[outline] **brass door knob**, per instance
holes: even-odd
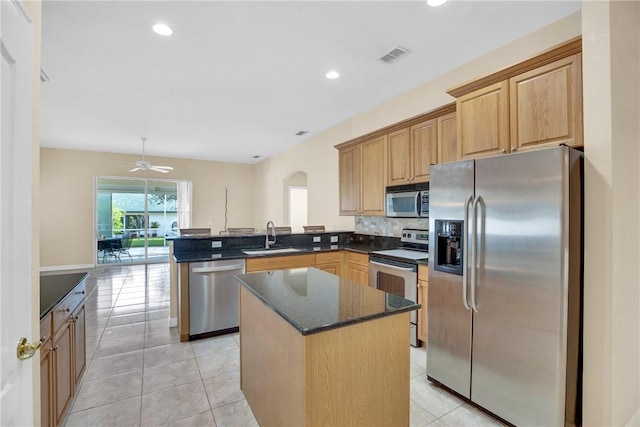
[[[42,347],[43,341],[41,340],[34,343],[29,343],[26,337],[22,337],[19,341],[17,347],[17,356],[19,360],[25,360],[33,357],[36,351]]]

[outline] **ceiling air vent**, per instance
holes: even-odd
[[[388,64],[395,62],[399,59],[410,53],[412,51],[401,47],[397,46],[394,48],[379,59],[381,61]]]

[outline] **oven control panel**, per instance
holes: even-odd
[[[401,239],[401,243],[408,243],[421,244],[428,245],[429,239],[428,235],[429,231],[426,229],[403,229]]]

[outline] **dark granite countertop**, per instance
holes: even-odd
[[[80,282],[88,277],[88,273],[73,273],[69,274],[59,274],[45,275],[40,277],[40,319],[44,318],[53,308],[57,304],[65,298]]]
[[[367,321],[378,318],[418,309],[421,305],[400,297],[366,286],[362,285],[315,268],[300,268],[302,269],[278,270],[269,272],[253,273],[235,276],[242,285],[282,317],[303,335],[308,335]]]
[[[247,255],[240,249],[235,248],[231,249],[215,250],[213,249],[189,252],[175,253],[174,257],[177,263],[209,261],[210,260],[217,260],[259,258],[274,256],[292,256],[313,253],[319,253],[331,251],[345,250],[349,250],[368,254],[373,251],[384,249],[382,247],[364,244],[352,243],[347,244],[342,244],[332,245],[322,244],[311,246],[294,246],[299,251],[293,252],[274,252],[273,254],[255,255]],[[260,250],[264,248],[245,248],[245,250]],[[283,249],[283,246],[274,246],[273,249]]]

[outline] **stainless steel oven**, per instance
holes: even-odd
[[[417,303],[417,260],[428,260],[428,230],[411,230],[405,229],[401,240],[403,244],[400,248],[391,250],[377,251],[371,254],[369,260],[369,286],[401,297]],[[417,335],[417,311],[410,311],[410,344],[416,347],[420,345]]]

